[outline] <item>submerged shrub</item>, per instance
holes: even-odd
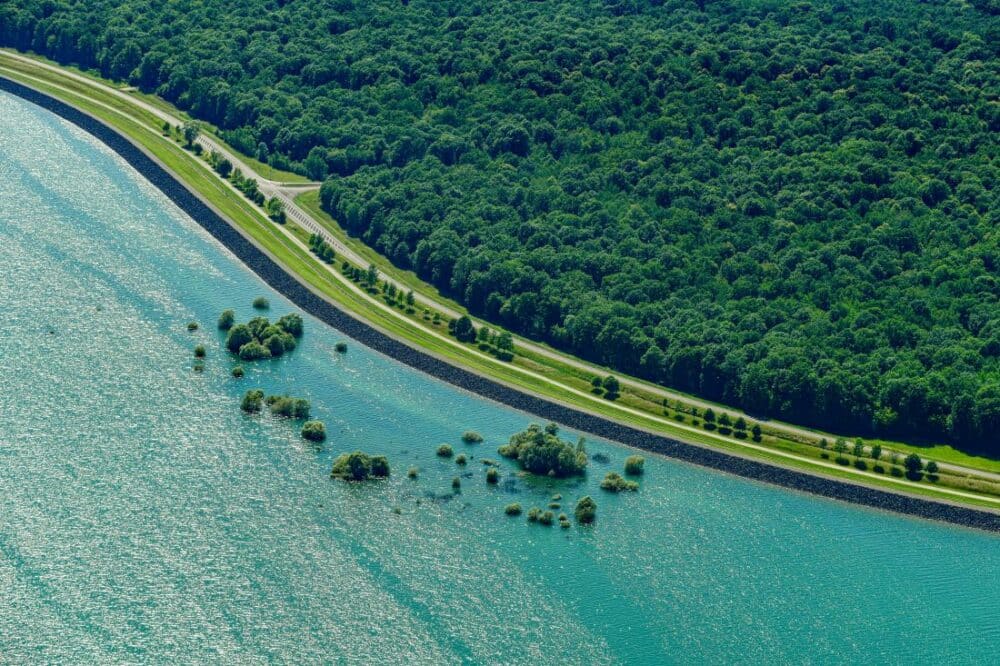
[[[259,389],[251,389],[246,392],[241,403],[241,410],[248,413],[256,413],[261,411],[264,395],[263,391]]]
[[[512,436],[508,444],[500,447],[497,451],[503,456],[514,459],[518,462],[521,468],[534,474],[556,477],[563,477],[583,474],[587,464],[587,456],[582,437],[575,446],[558,438],[558,427],[552,423],[544,429],[533,423],[528,429]]]
[[[308,400],[286,396],[268,396],[266,401],[271,411],[272,415],[283,417],[299,419],[307,419],[310,414],[310,404]]]
[[[639,455],[633,455],[626,458],[624,465],[624,470],[627,475],[641,475],[644,471],[644,464],[645,460],[643,456]]]
[[[407,477],[411,479],[417,479],[419,471],[417,467],[411,466],[407,471]]]
[[[441,444],[437,449],[436,453],[439,457],[450,458],[453,454],[453,450],[451,446],[447,444]]]
[[[254,340],[241,346],[239,350],[239,359],[246,361],[250,361],[271,358],[272,356],[271,352],[268,348]]]
[[[601,489],[613,492],[630,491],[637,491],[639,487],[637,482],[626,479],[616,472],[608,472],[600,485]]]
[[[227,330],[227,331],[233,327],[235,323],[235,312],[231,309],[225,309],[220,315],[218,322],[218,328],[221,330]]]
[[[316,420],[312,420],[304,422],[301,432],[301,436],[308,440],[316,442],[323,442],[326,438],[326,433],[325,426],[322,421]]]
[[[206,350],[204,344],[197,344],[194,349],[194,356],[197,358],[204,358],[206,355]]]
[[[203,362],[198,361],[200,362],[196,362],[193,366],[194,371],[199,373],[203,372],[205,367]]]
[[[266,317],[259,316],[251,319],[246,324],[254,338],[259,341],[265,336],[265,332],[272,326]],[[269,332],[280,330],[276,328]]]
[[[370,456],[360,451],[342,454],[334,461],[331,471],[331,478],[336,478],[348,481],[363,481],[371,479],[385,478],[389,476],[390,472],[388,460],[383,456]]]
[[[371,456],[371,475],[375,478],[384,478],[390,476],[390,467],[387,457],[383,456]]]
[[[231,374],[235,378],[242,378],[244,375],[244,370],[242,366],[238,365],[232,368]]]
[[[254,337],[247,324],[237,324],[230,327],[226,341],[226,345],[229,351],[234,353],[238,353],[241,347],[255,340]]]
[[[278,320],[277,325],[286,332],[297,338],[302,336],[303,332],[303,321],[300,315],[293,313],[285,315]]]
[[[528,510],[527,514],[527,518],[528,522],[537,522],[542,512],[540,508],[536,507],[533,507]]]
[[[575,510],[575,517],[578,522],[584,524],[588,524],[593,523],[596,518],[597,504],[590,496],[583,496],[578,501]]]
[[[515,502],[507,505],[504,510],[506,515],[511,516],[516,516],[521,514],[522,508],[520,504]]]
[[[346,342],[339,342],[335,344],[335,351],[338,353],[346,353],[348,348]]]
[[[451,483],[453,489],[459,489],[461,486],[461,481],[459,477],[453,477],[452,481],[452,485]]]
[[[555,519],[555,515],[552,511],[546,510],[540,515],[538,519],[541,524],[548,526],[552,525]]]
[[[252,304],[254,309],[263,310],[269,309],[269,300],[266,298],[261,296],[254,299]]]
[[[187,330],[192,332],[198,330],[199,326],[198,322],[192,321],[187,324]]]
[[[499,481],[499,473],[496,467],[489,467],[486,473],[486,479],[487,483],[492,484],[497,484]]]
[[[455,458],[455,462],[457,465],[461,465],[463,466],[467,464],[467,458],[465,454],[460,454]]]
[[[466,431],[462,436],[462,441],[467,444],[481,443],[483,441],[483,437],[478,433],[474,431]]]

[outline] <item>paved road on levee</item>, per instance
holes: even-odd
[[[307,212],[294,202],[296,195],[320,188],[319,182],[290,183],[271,180],[248,165],[241,158],[209,136],[203,134],[197,138],[203,149],[220,153],[245,175],[257,179],[260,190],[268,197],[276,197],[283,202],[288,216],[310,232],[319,234],[332,246],[338,255],[359,266],[367,266],[370,262],[334,237]],[[62,76],[94,87],[123,99],[162,120],[174,125],[184,123],[183,119],[147,102],[140,97],[112,87],[90,78],[5,50],[3,55],[45,68]],[[702,409],[710,407],[737,415],[743,413],[738,410],[705,401],[646,382],[627,378],[619,378],[621,383],[661,398],[679,400]],[[550,348],[520,337],[515,337],[517,346],[533,353],[598,376],[612,374],[611,370],[567,356]],[[423,306],[432,307],[447,316],[457,318],[463,314],[430,297],[414,291],[415,301]],[[766,426],[772,430],[800,436],[817,437],[816,433],[804,428],[784,423],[768,421]],[[970,473],[1000,482],[1000,474],[942,462],[938,464],[944,470],[962,473]],[[403,291],[408,291],[409,287],[383,276],[387,280]],[[476,320],[481,326],[490,324]],[[751,421],[757,420],[744,414]]]

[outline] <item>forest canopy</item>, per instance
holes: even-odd
[[[324,181],[321,202],[350,232],[498,324],[616,369],[765,415],[821,426],[955,443],[1000,454],[1000,361],[998,135],[1000,128],[1000,8],[994,0],[711,1],[707,0],[373,0],[178,0],[25,0],[0,4],[0,43],[90,68],[158,94],[219,128],[227,142],[265,161]]]

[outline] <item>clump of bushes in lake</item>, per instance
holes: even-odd
[[[507,505],[504,510],[506,515],[511,516],[516,516],[522,514],[522,508],[520,504],[515,502]]]
[[[259,389],[249,389],[245,393],[241,403],[241,410],[249,414],[255,414],[261,412],[264,405],[268,406],[270,413],[275,416],[293,419],[309,419],[310,405],[308,400],[286,396],[265,396],[263,391]],[[304,423],[301,432],[301,436],[309,441],[321,442],[326,439],[325,427],[322,421],[316,420],[309,420]]]
[[[638,490],[639,486],[637,482],[626,479],[616,472],[608,472],[600,485],[601,489],[613,492],[630,491],[634,492]]]
[[[533,474],[560,478],[584,474],[588,459],[582,437],[575,445],[558,438],[558,426],[549,423],[544,429],[533,423],[525,430],[511,437],[509,443],[497,449],[500,455],[517,461],[521,468]]]
[[[334,462],[331,471],[331,478],[357,482],[388,477],[390,473],[389,460],[384,456],[372,456],[360,451],[353,452],[341,454]]]
[[[231,309],[225,309],[220,315],[218,322],[218,329],[227,331],[233,327],[235,323],[235,312]]]
[[[264,398],[264,394],[262,390],[258,389],[251,389],[246,392],[241,403],[241,410],[247,413],[257,413],[261,411]]]
[[[289,314],[282,317],[276,322],[272,324],[266,317],[258,316],[243,324],[237,324],[231,310],[227,310],[220,316],[219,327],[228,331],[226,345],[229,351],[239,356],[241,360],[250,361],[280,356],[295,349],[297,345],[297,339],[303,335],[303,320],[298,314]]]
[[[467,444],[473,444],[480,443],[484,441],[482,436],[478,432],[472,431],[466,431],[462,436],[462,441]]]
[[[325,426],[322,421],[316,420],[311,420],[304,423],[301,431],[301,435],[304,439],[315,442],[323,442],[326,438],[326,433]]]
[[[577,521],[582,524],[588,524],[593,523],[596,518],[597,506],[596,502],[589,496],[584,496],[578,500],[574,513]]]
[[[297,419],[309,419],[310,405],[309,401],[301,398],[295,398],[288,396],[272,396],[267,397],[265,401],[269,408],[272,415]]]
[[[639,455],[633,455],[626,458],[624,465],[625,474],[635,476],[642,475],[644,472],[644,464],[645,460],[643,456]]]
[[[453,456],[453,450],[451,446],[447,444],[441,444],[437,449],[436,453],[438,457],[449,458]]]

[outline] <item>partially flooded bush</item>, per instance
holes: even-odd
[[[272,358],[271,352],[268,348],[254,340],[241,346],[239,350],[239,359],[246,361],[251,361]]]
[[[477,432],[473,431],[465,431],[462,436],[462,441],[467,444],[471,444],[480,443],[483,441],[483,437]]]
[[[308,400],[286,396],[269,396],[266,400],[272,414],[276,416],[297,419],[308,419],[310,414],[310,404]]]
[[[578,501],[575,510],[575,517],[578,522],[584,524],[588,524],[593,523],[596,518],[597,506],[596,502],[589,496],[583,496]]]
[[[309,441],[320,442],[324,441],[326,438],[326,433],[325,426],[322,421],[316,420],[312,420],[304,423],[301,432],[301,436]]]
[[[294,313],[290,313],[281,317],[276,324],[282,329],[296,338],[300,338],[303,334],[304,326],[303,321],[300,315]]]
[[[449,458],[453,456],[453,450],[451,446],[447,444],[441,444],[437,449],[436,453],[438,457]]]
[[[217,324],[219,329],[228,331],[235,325],[235,312],[231,309],[226,309],[221,313]]]
[[[504,510],[506,515],[511,516],[516,516],[521,514],[522,508],[520,504],[515,502],[507,505]]]
[[[251,389],[246,392],[241,403],[241,410],[247,413],[256,413],[261,411],[264,395],[263,391],[259,389]]]
[[[234,353],[238,353],[241,347],[250,342],[254,341],[254,337],[249,328],[246,324],[237,324],[229,327],[226,342],[227,349]]]
[[[388,461],[384,456],[370,456],[360,451],[342,454],[334,461],[331,471],[331,477],[348,481],[362,481],[388,477],[390,473]]]
[[[616,472],[608,472],[599,486],[604,490],[612,492],[633,491],[637,491],[639,487],[637,482],[626,479]]]
[[[582,437],[575,446],[558,438],[558,427],[553,423],[543,429],[536,424],[532,424],[529,428],[511,437],[509,443],[497,449],[500,455],[516,460],[522,469],[537,475],[546,475],[554,477],[562,477],[582,475],[586,467],[588,460]]]
[[[626,475],[642,475],[644,471],[644,464],[645,460],[643,456],[639,455],[632,455],[627,457],[624,464],[624,470]]]
[[[487,483],[496,485],[499,481],[499,473],[496,467],[490,467],[486,473],[486,479]]]

